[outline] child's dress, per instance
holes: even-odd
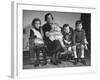
[[[46,33],[51,41],[62,39],[63,35],[62,35],[60,27],[56,24],[55,23],[51,25],[51,29],[50,32],[48,32]]]
[[[63,49],[65,46],[63,42],[63,35],[62,35],[60,26],[59,26],[55,23],[51,25],[51,30],[48,32],[47,33],[48,36],[51,41],[58,40],[59,40],[60,43]]]
[[[34,40],[35,45],[41,44],[45,44],[44,43],[42,36],[39,31],[35,30],[37,29],[32,28],[32,30],[34,33],[34,34],[36,37]]]
[[[43,55],[43,64],[46,64],[47,63],[46,58],[46,47],[43,40],[41,33],[41,29],[38,29],[32,28],[30,32],[30,34],[31,32],[30,37],[33,41],[34,42],[29,44],[31,45],[34,45],[34,51],[33,54],[35,53],[36,57],[36,60],[35,65],[39,64],[40,58],[40,53],[44,54]],[[33,48],[32,46],[31,47]]]

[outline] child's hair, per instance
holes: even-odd
[[[34,18],[32,22],[32,26],[34,27],[35,22],[38,21],[39,21],[41,25],[41,20],[38,18]]]
[[[81,20],[77,20],[75,24],[76,27],[78,24],[82,24],[82,21]]]
[[[50,14],[51,16],[53,21],[54,18],[52,14],[51,13],[47,13],[45,16],[45,21],[47,21],[47,18]]]
[[[69,26],[69,24],[64,24],[63,27],[64,28]]]

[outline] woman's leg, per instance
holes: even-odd
[[[56,59],[57,63],[61,64],[61,62],[59,58],[60,54],[59,50],[56,55]]]
[[[57,53],[53,53],[51,60],[51,62],[55,65],[57,65],[58,64],[56,60],[56,57]]]
[[[54,57],[52,57],[54,62],[58,64],[59,63],[61,63],[59,59],[59,56],[62,49],[61,45],[59,41],[60,40],[55,40],[54,43],[53,56]]]

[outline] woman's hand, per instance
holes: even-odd
[[[46,37],[49,37],[49,35],[50,37],[49,32],[44,33],[46,34]]]

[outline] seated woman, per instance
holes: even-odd
[[[32,28],[30,30],[30,38],[28,39],[33,40],[33,41],[34,42],[29,44],[33,46],[31,46],[34,50],[34,52],[33,55],[35,52],[36,56],[36,60],[34,66],[38,66],[40,62],[39,58],[40,54],[40,51],[42,51],[43,55],[43,63],[41,64],[46,65],[47,61],[46,60],[46,48],[41,34],[41,22],[39,18],[35,18],[34,20],[33,18],[32,24]]]
[[[44,40],[46,44],[49,51],[48,52],[48,56],[52,57],[51,58],[51,63],[53,63],[55,65],[59,64],[60,63],[61,63],[59,59],[59,54],[61,51],[62,50],[63,50],[62,46],[59,40],[60,39],[55,38],[57,39],[55,39],[51,32],[53,31],[52,27],[53,29],[55,24],[57,28],[58,27],[60,27],[58,25],[54,23],[54,18],[51,13],[47,13],[45,16],[46,25],[45,23],[43,26]],[[55,35],[55,32],[54,33]],[[58,33],[59,33],[59,32],[58,31]],[[51,34],[48,34],[49,33]],[[57,35],[56,34],[56,36],[57,36]],[[58,34],[58,36],[59,36],[59,35]]]

